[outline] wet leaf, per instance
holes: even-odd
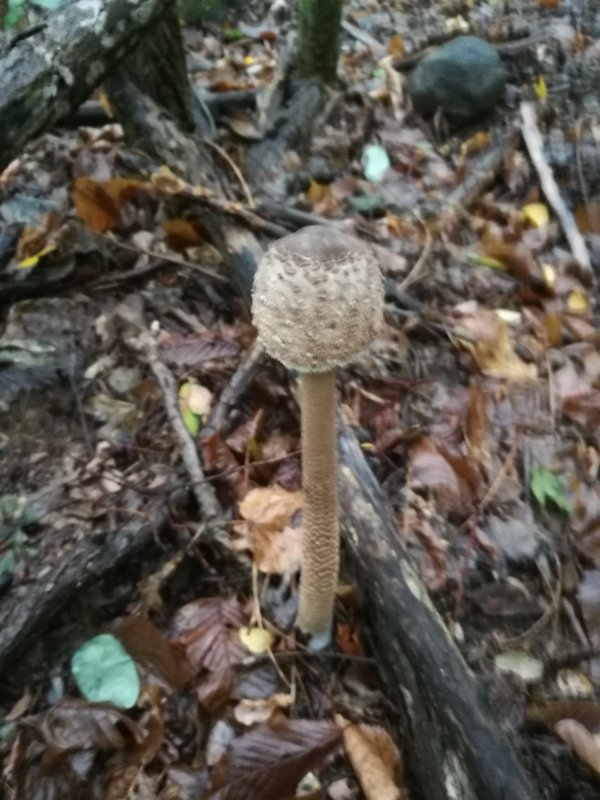
[[[287,795],[293,796],[300,780],[309,771],[317,769],[326,757],[338,747],[341,741],[341,733],[335,725],[324,721],[295,720],[289,721],[282,717],[277,717],[236,739],[230,746],[226,755],[215,769],[213,777],[213,791],[208,797],[212,800],[259,800],[283,798]]]
[[[563,479],[544,467],[538,466],[533,466],[531,473],[530,487],[534,496],[540,505],[544,507],[549,500],[558,508],[566,513],[570,513],[572,509],[572,503],[566,492],[566,488]]]
[[[233,669],[227,668],[228,669],[219,670],[206,674],[199,683],[196,690],[196,695],[200,704],[208,713],[213,714],[217,712],[230,700],[235,679],[235,675]]]
[[[95,702],[109,702],[120,708],[130,708],[134,706],[139,696],[140,684],[138,673],[134,662],[118,640],[110,634],[102,634],[87,641],[74,653],[71,663],[71,671],[79,689],[86,699]]]

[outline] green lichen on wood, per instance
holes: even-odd
[[[300,0],[299,9],[299,23],[298,54],[297,58],[299,77],[304,78],[318,78],[328,84],[333,84],[336,79],[338,55],[339,55],[342,0]]]

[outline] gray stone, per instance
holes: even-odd
[[[467,122],[482,116],[491,111],[503,96],[506,83],[506,72],[498,53],[482,39],[472,36],[460,36],[437,49],[430,55],[425,57],[412,72],[408,82],[408,91],[416,109],[423,115],[431,115],[441,108],[448,118],[457,122]]]

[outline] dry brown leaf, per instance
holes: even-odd
[[[182,651],[166,640],[153,622],[146,618],[137,616],[131,616],[123,619],[115,631],[116,635],[142,672],[146,684],[161,686],[169,692],[181,691],[190,679],[192,674],[191,667]]]
[[[279,574],[295,572],[300,568],[303,532],[302,528],[294,527],[291,523],[302,507],[302,491],[288,491],[279,486],[269,487],[252,489],[240,503],[240,514],[244,521],[236,524],[233,528],[240,537],[235,544],[238,549],[249,549],[253,551],[255,563],[259,570],[268,574]]]
[[[193,222],[181,219],[172,219],[163,221],[163,229],[165,233],[165,240],[168,246],[173,250],[180,252],[192,247],[200,245],[205,241],[205,237],[199,225]]]
[[[218,597],[200,599],[185,605],[176,612],[172,622],[173,637],[177,637],[185,649],[188,659],[195,669],[205,668],[211,671],[221,670],[243,662],[248,656],[248,652],[239,640],[238,628],[248,623],[243,609],[237,600]]]
[[[143,181],[125,178],[116,178],[105,181],[98,181],[86,176],[81,176],[75,180],[73,191],[73,199],[78,215],[93,231],[102,232],[112,229],[116,222],[121,208],[126,203],[140,190],[146,190],[150,188],[149,184]]]
[[[564,719],[557,723],[554,729],[558,736],[575,752],[579,759],[593,770],[600,776],[600,735],[591,733],[582,725],[576,721],[571,719]]]
[[[342,729],[344,750],[350,761],[367,800],[403,800],[406,794],[399,784],[402,779],[401,757],[391,737],[383,728],[361,724],[352,724],[340,715],[335,715],[336,724]]]
[[[408,485],[413,489],[430,489],[441,508],[448,512],[457,513],[467,513],[476,496],[480,480],[478,472],[463,458],[450,452],[440,443],[430,437],[421,439],[410,448],[408,465],[409,469]]]
[[[464,340],[460,341],[461,346],[470,352],[478,368],[485,374],[495,378],[505,379],[511,381],[528,381],[537,379],[537,367],[533,364],[527,364],[521,360],[514,350],[508,326],[496,313],[487,309],[477,308],[470,313],[463,315],[460,320],[460,328],[469,334],[476,341],[472,342]]]

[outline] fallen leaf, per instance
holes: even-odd
[[[294,795],[297,785],[306,773],[319,767],[325,758],[339,747],[341,740],[341,733],[337,726],[324,721],[294,720],[290,721],[276,714],[269,722],[259,726],[231,743],[225,756],[213,771],[213,791],[207,796],[211,800],[263,800]]]
[[[406,796],[399,784],[402,780],[402,768],[400,755],[391,737],[383,728],[361,724],[352,724],[338,714],[335,718],[336,723],[342,730],[344,748],[367,800],[401,800]]]
[[[272,646],[274,638],[273,634],[267,629],[256,627],[251,628],[246,627],[239,629],[239,636],[242,643],[252,654],[257,655],[266,653]]]
[[[584,726],[572,719],[565,719],[557,723],[554,729],[558,736],[569,745],[581,761],[595,771],[597,775],[600,775],[600,735],[590,733]]]
[[[478,473],[464,458],[452,454],[438,442],[431,438],[423,438],[409,449],[407,484],[414,490],[431,489],[437,502],[443,510],[452,513],[468,514],[476,497],[480,478]]]
[[[203,668],[211,671],[224,669],[243,662],[248,656],[248,652],[239,639],[238,631],[246,622],[246,614],[237,600],[218,597],[212,597],[193,601],[180,608],[173,617],[171,628],[172,638],[177,639],[184,647],[189,661],[196,670]]]
[[[478,308],[473,312],[460,318],[459,330],[466,330],[476,341],[460,340],[460,345],[470,353],[477,366],[483,373],[492,377],[517,382],[535,380],[537,376],[537,369],[535,364],[528,364],[521,360],[514,350],[508,325],[492,311],[486,309]]]
[[[103,232],[112,229],[117,221],[120,209],[139,191],[148,189],[150,185],[143,181],[126,178],[116,178],[105,181],[97,181],[84,175],[75,180],[73,191],[73,199],[78,215],[88,226],[92,231]]]
[[[302,491],[288,491],[277,485],[268,487],[252,489],[240,503],[240,515],[245,522],[236,523],[234,530],[240,537],[234,544],[239,549],[252,549],[257,569],[268,574],[282,574],[295,572],[300,568],[302,549],[303,529],[292,525],[293,519],[302,508]]]
[[[538,228],[548,225],[550,218],[548,207],[543,203],[536,202],[538,203],[532,203],[525,205],[522,209],[524,216],[531,225]]]
[[[577,226],[582,234],[600,234],[600,202],[596,201],[591,201],[588,203],[577,207],[575,211],[575,218]]]

